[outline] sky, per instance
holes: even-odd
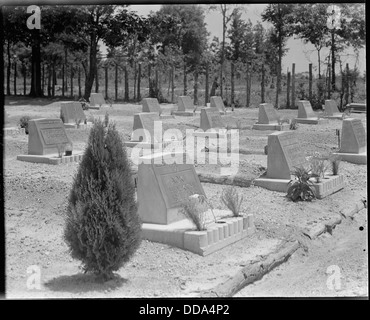
[[[289,50],[283,58],[282,65],[282,72],[291,71],[292,67],[292,63],[295,63],[295,69],[296,73],[304,72],[308,72],[309,63],[313,63],[313,74],[317,76],[317,52],[311,43],[305,44],[299,39],[290,38],[287,43]],[[222,14],[215,10],[206,13],[205,21],[207,25],[207,29],[211,33],[210,40],[215,36],[222,40]],[[243,12],[243,16],[247,21],[249,18],[254,25],[258,21],[262,21],[261,16],[260,16],[267,4],[249,4],[247,5],[242,5],[246,7],[246,12]],[[144,16],[148,14],[152,11],[158,11],[162,5],[131,5],[129,9],[135,11],[139,14]],[[344,64],[349,63],[350,69],[354,67],[356,60],[353,50],[348,50],[343,56],[342,60]],[[365,49],[361,49],[357,64],[357,65],[362,75],[366,67],[365,53]],[[323,48],[321,54],[322,58],[326,57],[329,51],[329,48]],[[262,22],[265,28],[268,28],[272,26],[269,22]],[[322,65],[322,71],[324,70]]]

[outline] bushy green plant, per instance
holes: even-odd
[[[31,121],[31,117],[27,115],[25,116],[23,116],[19,119],[18,124],[20,128],[25,128],[25,133],[28,134],[28,123],[30,119]]]
[[[240,216],[240,208],[243,200],[243,196],[241,194],[241,197],[234,186],[224,189],[221,198],[222,201],[229,210],[232,211],[234,217],[236,217]]]
[[[292,119],[291,123],[290,121],[289,129],[292,130],[296,130],[298,128],[298,124],[296,120],[294,119]]]
[[[140,245],[141,239],[141,222],[137,212],[137,204],[135,198],[135,189],[129,160],[124,146],[115,125],[111,123],[106,127],[100,119],[95,121],[90,131],[89,139],[69,196],[64,233],[64,238],[69,248],[72,257],[81,261],[84,272],[92,272],[102,277],[106,280],[113,278],[113,273],[123,266],[132,256]]]
[[[299,200],[306,201],[310,201],[316,198],[315,191],[313,184],[309,179],[315,176],[306,169],[307,168],[301,167],[296,167],[292,173],[296,179],[290,181],[289,186],[287,192],[287,197],[295,202]]]
[[[82,99],[79,99],[79,101],[81,104],[83,110],[88,110],[89,108],[89,104],[84,98],[80,98]]]
[[[310,161],[310,164],[311,172],[314,176],[316,178],[316,182],[320,182],[322,178],[324,178],[326,170],[328,169],[328,166],[327,159],[323,157],[317,156],[313,156]]]

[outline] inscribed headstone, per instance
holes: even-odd
[[[219,112],[216,108],[206,107],[201,109],[200,126],[200,127],[203,131],[207,131],[208,129],[215,128],[223,128],[225,127],[222,120]]]
[[[82,123],[86,118],[86,117],[81,105],[79,102],[75,102],[71,101],[73,102],[62,102],[61,105],[61,115],[63,118],[63,122],[66,123],[75,123],[76,119],[81,121]]]
[[[191,110],[192,112],[194,109],[194,105],[192,100],[190,96],[179,96],[178,99],[178,111],[187,111]]]
[[[225,112],[225,107],[222,99],[221,96],[213,96],[211,97],[210,98],[210,107],[213,108],[217,108],[217,110],[221,112]]]
[[[158,100],[155,98],[144,98],[142,101],[142,112],[155,112],[159,114],[161,110]]]
[[[154,112],[149,113],[148,111],[144,113],[139,113],[134,115],[134,120],[133,131],[131,141],[138,141],[149,142],[153,143],[161,141],[161,136],[162,132],[154,132],[154,121],[160,121],[159,114]],[[139,129],[145,129],[149,132],[150,136],[148,136],[142,131]]]
[[[90,98],[90,105],[93,106],[100,106],[106,104],[106,103],[103,97],[102,93],[91,93]]]
[[[325,111],[327,115],[332,116],[336,114],[339,114],[340,112],[337,106],[337,103],[333,100],[325,100]]]
[[[258,124],[268,124],[277,123],[278,121],[278,116],[276,111],[272,105],[273,104],[267,103],[262,103],[264,104],[260,104],[259,109]]]
[[[309,101],[304,100],[300,100],[299,102],[298,100],[298,118],[317,118],[317,116],[315,114]]]
[[[186,218],[179,211],[182,203],[191,195],[196,194],[205,195],[204,191],[194,168],[193,164],[186,164],[184,161],[183,164],[163,164],[163,160],[159,162],[162,164],[157,164],[156,158],[165,155],[162,153],[146,156],[151,159],[151,164],[140,163],[138,170],[138,177],[137,194],[139,206],[138,211],[141,218],[144,223],[168,224]]]
[[[291,132],[276,132],[268,135],[267,170],[267,178],[278,179],[291,179],[291,171],[294,170],[294,167],[299,167],[306,163],[303,150],[301,150],[300,145],[296,136]]]
[[[66,133],[63,122],[59,119],[48,119],[45,118],[41,119],[29,120],[28,125],[29,134],[28,137],[28,155],[43,155],[57,153],[58,151],[58,145],[62,144],[63,145],[70,143],[70,141]]]
[[[342,124],[341,143],[340,153],[353,153],[358,154],[366,151],[366,133],[363,125],[360,119],[348,118],[343,120]]]

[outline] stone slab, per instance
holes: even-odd
[[[66,133],[63,122],[59,119],[51,119],[44,118],[40,119],[35,119],[29,120],[28,127],[29,134],[28,135],[28,155],[44,155],[56,153],[58,152],[58,145],[60,144],[65,146],[71,142]]]
[[[257,124],[278,124],[279,117],[275,109],[271,103],[263,103],[259,105],[259,111],[258,120]]]
[[[25,132],[25,128],[13,127],[5,127],[7,128],[3,128],[3,131],[4,135],[14,135],[19,134],[23,135],[27,134]]]
[[[281,124],[283,125],[275,124],[259,124],[257,123],[252,126],[253,131],[254,130],[262,130],[269,131],[267,130],[276,131],[288,131],[290,126],[288,125],[290,124]]]
[[[61,117],[63,122],[69,124],[76,124],[76,120],[80,120],[82,125],[85,119],[86,121],[86,116],[84,112],[80,103],[75,101],[68,101],[66,102],[61,102]]]
[[[309,101],[305,100],[301,100],[297,102],[298,106],[298,117],[296,117],[301,119],[309,118],[317,118],[317,116],[315,114]]]
[[[340,148],[339,153],[347,153],[356,154],[365,153],[367,145],[366,144],[366,134],[365,129],[360,119],[348,118],[343,120],[342,124],[341,139],[341,144]]]
[[[253,179],[253,184],[256,186],[272,191],[282,192],[286,193],[288,189],[289,182],[292,180],[288,179],[273,179],[262,177],[264,178],[258,178],[254,180]]]
[[[330,176],[325,176],[325,177],[320,183],[314,182],[313,186],[315,190],[315,194],[318,199],[321,199],[330,195],[336,192],[337,192],[345,187],[345,183],[344,176],[342,175],[338,175],[334,176],[332,175],[328,175]]]
[[[193,101],[190,96],[179,96],[178,99],[178,104],[177,102],[178,107],[177,111],[182,112],[183,112],[187,111],[192,113],[195,108]]]
[[[183,215],[179,211],[182,202],[193,194],[198,194],[205,195],[204,191],[194,168],[193,164],[186,164],[184,160],[182,164],[177,163],[169,164],[167,160],[162,160],[172,158],[172,153],[159,153],[141,157],[140,159],[150,163],[140,163],[138,169],[137,196],[139,205],[138,210],[139,215],[144,223],[167,224],[183,219]],[[174,154],[183,158],[186,154]]]
[[[225,126],[221,118],[220,114],[217,110],[216,108],[206,107],[201,109],[200,122],[200,129],[204,131],[206,131],[210,129],[219,128],[225,128]]]
[[[142,228],[142,234],[143,238],[151,241],[163,243],[183,249],[204,256],[211,254],[227,246],[255,233],[254,217],[251,214],[246,216],[225,218],[218,223],[213,222],[207,226],[207,230],[203,231],[195,231],[193,226],[189,220],[182,220],[167,225],[163,225],[143,223]]]
[[[333,155],[335,155],[339,156],[342,161],[344,161],[355,164],[361,164],[366,165],[367,163],[367,152],[363,152],[363,153],[354,154],[348,153],[333,153]]]
[[[194,112],[192,111],[172,111],[172,114],[176,116],[194,116]]]
[[[213,96],[211,97],[210,98],[210,108],[215,108],[220,112],[226,113],[225,112],[225,107],[221,96]]]
[[[324,124],[328,123],[328,120],[326,119],[318,119],[317,117],[315,118],[297,118],[294,120],[298,123],[305,124],[313,124],[317,125],[320,124]]]
[[[305,159],[303,150],[300,148],[300,144],[296,136],[293,132],[276,132],[269,135],[268,136],[267,173],[266,178],[273,179],[291,179],[291,171],[294,170],[294,167],[298,167],[307,163],[306,159]]]
[[[134,115],[133,131],[131,136],[131,140],[137,142],[156,143],[160,141],[163,130],[161,130],[155,134],[155,122],[161,121],[160,120],[159,114],[155,112],[143,112]],[[142,131],[146,130],[149,132]]]
[[[106,104],[106,102],[104,98],[103,97],[102,93],[91,93],[90,96],[89,100],[90,102],[90,108],[93,107],[101,107],[101,106]]]
[[[157,99],[155,98],[144,98],[141,103],[142,105],[142,110],[143,114],[145,112],[156,113],[159,115],[161,112],[161,108],[159,103]]]
[[[335,116],[339,116],[341,117],[342,115],[339,110],[337,104],[334,100],[325,100],[325,108],[324,106],[326,116],[330,117]]]
[[[73,154],[70,156],[64,156],[61,158],[58,157],[58,154],[40,155],[18,155],[16,160],[34,163],[42,163],[54,165],[58,165],[64,163],[75,162],[82,161],[83,151],[77,151],[73,150]]]

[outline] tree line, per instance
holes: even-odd
[[[99,88],[98,68],[104,68],[107,77],[109,68],[115,69],[115,99],[118,91],[117,73],[124,72],[124,100],[129,101],[129,80],[133,81],[135,101],[142,99],[140,90],[143,77],[147,78],[149,85],[149,96],[163,100],[162,87],[162,76],[166,75],[171,93],[171,100],[174,101],[175,77],[181,72],[183,79],[183,95],[189,94],[188,77],[192,78],[194,85],[191,89],[195,104],[198,104],[199,76],[205,76],[205,103],[218,90],[224,99],[226,83],[230,83],[230,106],[239,104],[235,96],[235,79],[244,79],[246,86],[247,106],[249,106],[252,75],[257,75],[260,80],[261,102],[265,102],[265,87],[269,80],[276,81],[275,107],[278,107],[282,89],[282,59],[288,50],[287,39],[297,37],[314,46],[317,52],[318,66],[318,79],[325,78],[333,92],[340,90],[336,86],[336,67],[339,63],[342,72],[341,53],[351,47],[357,55],[365,43],[364,4],[280,4],[268,4],[261,15],[261,20],[253,25],[250,20],[246,20],[241,16],[248,6],[224,4],[210,6],[198,5],[162,5],[160,10],[143,17],[130,10],[128,5],[50,6],[41,6],[41,29],[27,29],[27,7],[1,7],[4,24],[4,52],[6,56],[6,94],[10,95],[11,71],[22,74],[25,94],[27,77],[31,77],[31,87],[28,94],[33,97],[55,96],[56,72],[62,73],[62,95],[68,95],[66,82],[70,81],[71,95],[73,97],[73,82],[76,76],[79,87],[79,95],[88,100],[95,81],[95,89]],[[222,16],[222,39],[214,38],[208,42],[209,33],[205,21],[205,14],[211,10],[218,10]],[[108,47],[105,58],[98,48],[101,41]],[[330,48],[329,56],[322,57],[322,48]],[[272,23],[270,29],[263,26],[263,21]],[[323,60],[330,68],[323,72]],[[81,78],[85,79],[82,93]]]

